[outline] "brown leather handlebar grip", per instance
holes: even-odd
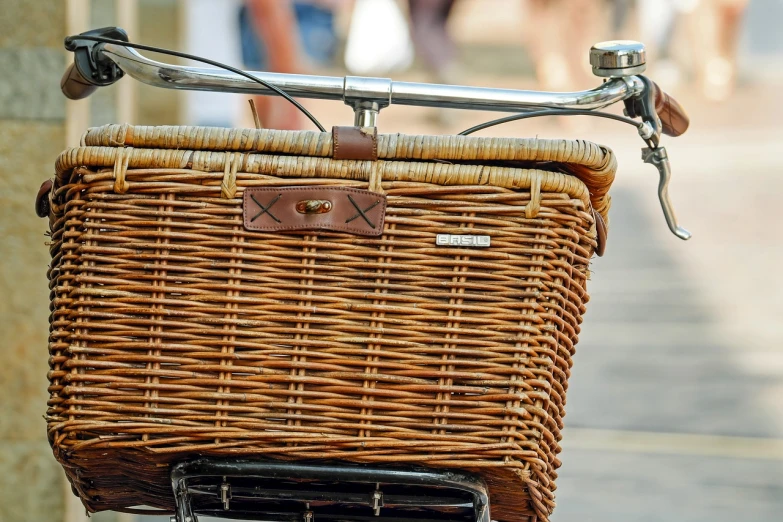
[[[686,132],[689,126],[690,122],[689,118],[683,107],[672,97],[664,91],[652,81],[653,94],[656,111],[661,121],[663,134],[674,137],[680,136]]]
[[[60,85],[62,93],[68,98],[74,100],[82,99],[87,97],[95,91],[98,87],[89,83],[79,71],[75,64],[71,64],[65,72],[61,80]]]

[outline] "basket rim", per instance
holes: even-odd
[[[581,179],[573,175],[534,168],[530,169],[509,167],[450,164],[434,162],[386,161],[369,162],[300,156],[285,156],[262,154],[242,154],[237,172],[237,197],[241,197],[243,189],[253,187],[252,178],[255,174],[291,179],[291,186],[297,185],[296,180],[305,180],[308,185],[319,179],[342,179],[366,185],[373,171],[379,173],[384,183],[399,181],[435,184],[446,186],[463,186],[489,185],[507,189],[522,190],[530,189],[535,183],[539,184],[541,193],[564,193],[581,202],[588,213],[593,209],[604,215],[608,210],[608,195],[595,198]],[[128,180],[143,183],[140,178],[151,170],[181,174],[185,172],[197,172],[205,176],[213,174],[214,180],[201,185],[219,187],[227,163],[240,153],[110,147],[78,147],[65,150],[58,158],[55,169],[56,175],[52,193],[56,194],[63,187],[74,183],[74,172],[85,184],[113,180],[116,173],[106,170],[112,168],[125,156]]]

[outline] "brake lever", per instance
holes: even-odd
[[[640,136],[649,146],[642,149],[642,158],[645,163],[651,164],[657,168],[659,175],[658,196],[661,207],[668,226],[674,235],[683,240],[691,239],[692,235],[689,231],[679,225],[668,193],[668,187],[671,177],[671,166],[666,148],[659,145],[662,127],[660,119],[655,108],[653,82],[643,75],[636,76],[643,82],[644,89],[642,93],[625,101],[626,115],[641,118],[643,125],[639,127]]]
[[[689,240],[693,235],[687,230],[679,225],[672,205],[668,193],[668,187],[671,177],[671,167],[667,152],[665,147],[646,147],[642,149],[642,158],[644,162],[654,165],[658,170],[659,174],[658,197],[668,226],[672,233],[682,240]]]

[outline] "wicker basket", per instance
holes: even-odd
[[[490,485],[494,520],[546,521],[552,511],[566,388],[585,301],[589,261],[597,245],[596,218],[605,218],[616,163],[610,150],[585,141],[389,135],[377,136],[377,161],[334,160],[332,134],[318,132],[113,125],[89,130],[80,147],[65,151],[57,160],[55,182],[49,196],[51,237],[51,319],[48,433],[54,452],[89,511],[124,510],[141,504],[165,510],[174,509],[167,465],[193,455],[340,460],[363,463],[415,464],[479,472]],[[387,196],[383,234],[375,237],[336,231],[256,231],[243,225],[243,195],[249,188],[293,187],[370,189]],[[491,248],[436,246],[436,234],[490,235]]]

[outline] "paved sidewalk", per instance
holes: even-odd
[[[616,190],[612,212],[611,245],[606,258],[595,263],[591,292],[592,296],[570,386],[557,508],[552,522],[638,522],[670,520],[694,522],[773,522],[783,509],[783,460],[780,449],[753,451],[762,441],[748,437],[783,438],[779,415],[765,407],[764,397],[781,390],[783,371],[760,376],[741,366],[736,348],[743,340],[722,336],[714,309],[722,304],[705,298],[699,287],[710,283],[690,274],[684,263],[663,246],[652,228],[665,226],[659,215],[646,216],[639,210],[647,207],[632,190]],[[692,434],[703,434],[692,445]],[[735,295],[725,295],[726,300],[741,298]],[[690,243],[677,248],[693,248]]]
[[[667,142],[674,167],[672,197],[683,225],[695,232],[688,244],[671,237],[656,202],[656,170],[638,160],[640,144],[632,131],[601,123],[573,129],[547,123],[510,125],[495,135],[585,136],[615,148],[622,165],[613,194],[608,250],[604,258],[595,260],[589,288],[591,296],[569,388],[564,446],[554,522],[656,522],[670,520],[681,522],[774,522],[783,510],[783,326],[779,317],[783,284],[779,271],[783,230],[777,205],[783,190],[783,166],[776,154],[783,137],[776,125],[783,113],[773,103],[776,90],[771,87],[741,90],[731,105],[707,106],[685,96],[695,123],[690,135]],[[385,131],[438,132],[419,109],[405,113],[389,111],[384,119]],[[330,122],[346,115],[343,107],[318,105],[318,115]],[[459,123],[466,127],[476,116],[463,113]]]
[[[613,192],[609,242],[605,258],[594,261],[589,303],[569,390],[557,508],[552,522],[655,522],[673,520],[680,522],[775,522],[783,511],[783,300],[780,266],[783,255],[783,222],[779,209],[783,185],[783,163],[781,156],[783,108],[778,105],[779,86],[742,87],[726,105],[711,105],[686,92],[676,94],[692,114],[693,127],[685,137],[666,141],[675,171],[671,194],[683,225],[691,229],[695,237],[686,244],[670,236],[656,202],[656,171],[639,160],[640,142],[633,131],[613,122],[533,120],[489,130],[486,135],[588,138],[612,146],[620,161],[620,173]],[[487,119],[489,115],[459,112],[452,128],[434,127],[432,110],[393,107],[380,114],[382,132],[452,133]],[[351,112],[341,105],[308,100],[305,104],[326,125],[350,124]],[[470,84],[520,88],[533,87],[529,78],[507,76],[465,79]]]

